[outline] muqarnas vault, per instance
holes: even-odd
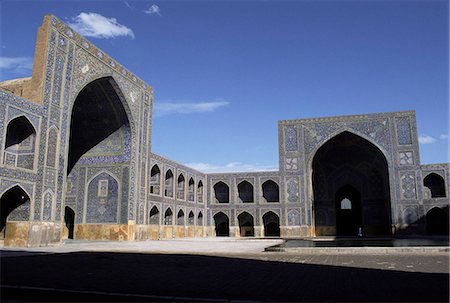
[[[0,82],[0,163],[1,235],[6,246],[37,246],[58,243],[67,238],[91,240],[140,240],[182,237],[230,236],[237,237],[284,237],[355,236],[359,233],[365,236],[448,234],[448,196],[449,164],[420,165],[415,111],[278,121],[279,149],[279,171],[205,174],[150,152],[153,102],[152,88],[116,61],[54,16],[47,15],[38,31],[32,77]]]

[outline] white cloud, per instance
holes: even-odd
[[[113,38],[121,36],[129,36],[134,39],[134,34],[132,30],[124,25],[118,23],[116,18],[108,18],[96,13],[88,13],[82,12],[77,16],[71,19],[75,22],[69,24],[73,29],[79,33],[84,36],[98,38]]]
[[[195,113],[212,112],[221,107],[225,106],[230,103],[226,101],[209,101],[211,102],[189,103],[165,102],[160,102],[162,103],[155,102],[154,107],[154,116],[159,117],[174,114],[188,114]]]
[[[438,137],[442,140],[444,140],[449,139],[449,135],[447,134],[442,134]]]
[[[151,15],[156,14],[160,16],[161,16],[160,9],[161,8],[157,5],[154,4],[152,5],[147,9],[143,11],[146,14]]]
[[[186,163],[185,165],[192,168],[205,173],[221,173],[242,172],[246,172],[269,171],[274,171],[279,170],[277,166],[272,165],[246,164],[238,162],[233,162],[223,165],[216,165],[205,163],[199,162],[194,163]]]
[[[33,61],[32,57],[8,57],[0,56],[0,69],[9,70],[13,72],[20,73],[26,73],[31,71],[33,63]]]
[[[124,1],[125,6],[129,8],[133,8],[128,1]]]
[[[420,144],[432,144],[436,142],[436,139],[433,137],[426,135],[422,135],[420,136],[419,136],[418,140]]]

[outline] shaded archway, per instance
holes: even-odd
[[[185,222],[185,216],[183,210],[179,210],[178,214],[177,215],[177,225],[183,225],[185,224],[184,220]]]
[[[14,186],[3,194],[0,199],[0,232],[2,233],[2,237],[4,237],[6,233],[6,225],[7,221],[29,221],[29,214],[30,198],[26,192],[19,186]]]
[[[263,197],[265,198],[266,202],[279,202],[279,187],[277,183],[271,180],[266,180],[262,185]]]
[[[279,216],[273,212],[269,211],[263,215],[264,233],[265,237],[279,237],[280,235],[280,229]]]
[[[391,234],[390,198],[388,164],[384,155],[380,149],[372,143],[365,139],[348,131],[344,131],[329,140],[318,149],[314,156],[312,163],[312,179],[314,199],[313,205],[315,220],[315,230],[316,236],[337,235],[337,223],[342,215],[337,213],[338,208],[337,203],[344,199],[343,194],[347,190],[341,189],[346,185],[354,189],[351,193],[360,192],[360,198],[355,198],[361,214],[361,220],[354,218],[361,224],[364,235],[387,235]]]
[[[177,199],[185,200],[185,179],[183,173],[179,174],[177,181]]]
[[[203,226],[203,216],[202,212],[199,212],[197,218],[197,225],[199,226]]]
[[[431,194],[431,198],[433,198],[446,197],[445,182],[443,178],[439,175],[435,173],[430,173],[424,178],[423,182],[424,186],[428,188],[430,190]]]
[[[189,180],[188,185],[188,200],[192,202],[193,200],[194,202],[195,192],[195,184],[193,179],[192,176]]]
[[[152,167],[151,171],[150,182],[150,193],[153,194],[158,195],[160,194],[161,180],[161,173],[158,165],[156,164]]]
[[[203,184],[201,180],[198,182],[197,191],[197,202],[199,203],[203,203]]]
[[[349,185],[345,185],[338,190],[335,195],[336,223],[336,236],[357,236],[359,232],[359,228],[362,228],[361,198],[360,192],[353,187]]]
[[[164,191],[164,195],[167,197],[173,197],[173,174],[171,169],[170,169],[166,171],[165,178]]]
[[[74,239],[74,232],[75,218],[75,214],[74,210],[70,207],[65,205],[64,218],[65,225],[68,230],[68,239]]]
[[[6,135],[4,154],[4,163],[5,165],[29,169],[33,169],[34,165],[34,156],[36,140],[36,132],[30,121],[24,116],[16,117],[8,123]]]
[[[165,213],[164,216],[164,225],[172,225],[173,221],[173,213],[171,209],[169,208],[168,208]]]
[[[229,219],[227,215],[222,212],[218,212],[220,213],[215,214],[213,218],[214,218],[215,226],[216,236],[224,236],[228,237],[229,235]]]
[[[195,224],[195,217],[193,211],[190,211],[188,215],[188,225],[192,225],[191,226]]]
[[[242,212],[238,217],[239,226],[240,230],[240,236],[243,237],[253,237],[254,235],[254,220],[253,216],[246,212]]]
[[[229,203],[229,189],[228,185],[221,181],[219,181],[213,186],[216,200],[219,203]]]
[[[243,203],[250,203],[254,202],[253,187],[253,185],[247,181],[244,180],[238,184],[238,191],[239,197]]]
[[[149,224],[155,225],[159,225],[160,223],[160,214],[159,210],[156,205],[151,208],[149,216]]]
[[[438,207],[433,208],[427,212],[426,217],[426,230],[428,235],[448,235],[449,233],[449,217],[446,211]]]

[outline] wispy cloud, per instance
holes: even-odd
[[[212,112],[221,107],[225,106],[230,103],[226,101],[218,100],[216,101],[204,102],[196,103],[174,102],[155,102],[154,107],[154,116],[157,117],[165,116],[175,114],[188,114],[197,113]]]
[[[129,8],[133,8],[133,7],[128,1],[124,1],[125,6]]]
[[[268,171],[274,171],[278,170],[278,166],[272,165],[248,164],[237,162],[233,162],[223,165],[216,165],[205,163],[199,162],[194,163],[186,163],[185,165],[205,173],[222,173],[241,172],[245,172]]]
[[[5,70],[7,70],[14,73],[21,74],[25,74],[30,72],[32,68],[33,62],[33,61],[32,57],[8,57],[0,56],[0,69]]]
[[[147,9],[143,11],[145,14],[152,15],[156,14],[157,15],[161,16],[161,11],[159,6],[154,4],[150,6],[149,5],[148,9]]]
[[[134,39],[134,34],[132,30],[126,26],[119,23],[116,18],[108,18],[102,15],[96,13],[88,12],[89,13],[81,12],[77,17],[72,18],[73,22],[69,24],[73,29],[79,33],[84,36],[98,38],[113,38],[123,36],[129,36]]]
[[[442,140],[444,140],[449,139],[449,135],[447,134],[442,134],[438,137]]]
[[[434,137],[427,135],[420,135],[418,139],[419,143],[422,144],[432,144],[436,142],[436,139]]]

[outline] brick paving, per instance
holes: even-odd
[[[368,252],[360,253],[336,253],[319,250],[315,253],[260,252],[255,250],[234,252],[223,249],[232,247],[217,241],[224,248],[218,252],[210,252],[206,255],[169,253],[162,254],[150,253],[101,252],[60,252],[2,251],[1,268],[2,301],[12,300],[16,302],[33,300],[56,301],[184,301],[214,300],[237,301],[247,300],[256,301],[369,301],[384,302],[401,301],[430,302],[434,301],[449,302],[449,252],[415,253],[372,254]],[[195,242],[186,241],[186,245],[196,246]],[[25,287],[17,291],[18,286]],[[241,241],[239,245],[246,245]]]

